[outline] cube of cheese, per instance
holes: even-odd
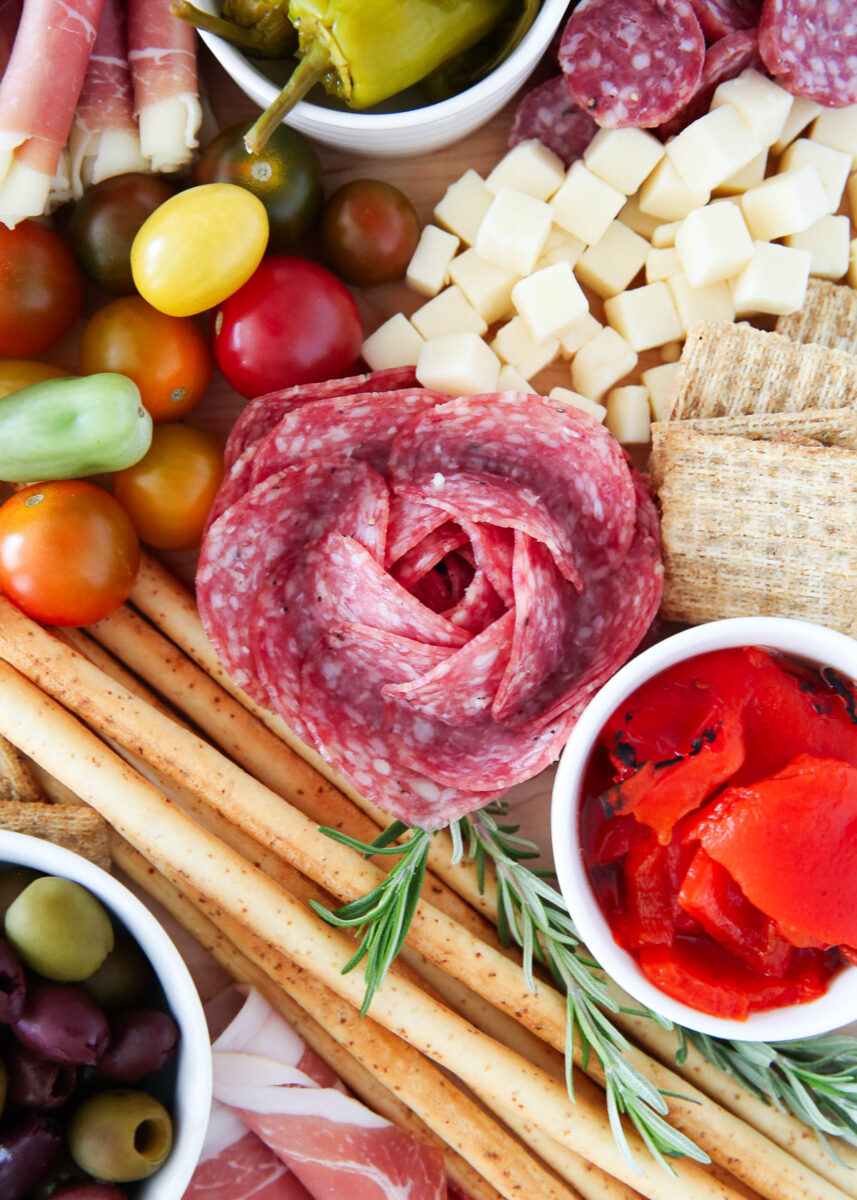
[[[372,371],[395,367],[416,365],[420,351],[424,343],[424,339],[402,313],[397,313],[374,331],[363,343],[362,356]]]
[[[805,230],[828,212],[828,199],[815,166],[806,166],[767,178],[762,184],[741,195],[741,208],[753,240],[772,240]]]
[[[676,341],[664,344],[660,349],[660,356],[663,363],[677,363],[681,356],[683,343]]]
[[[695,192],[708,192],[745,167],[763,149],[759,138],[734,105],[724,104],[692,122],[666,145],[666,153],[688,187]]]
[[[649,400],[652,417],[655,421],[667,420],[673,405],[673,396],[676,378],[679,368],[679,362],[674,362],[654,367],[642,372],[641,379],[649,394]]]
[[[612,187],[629,196],[635,193],[664,155],[664,146],[655,136],[641,129],[628,127],[619,129],[601,129],[587,147],[583,155],[584,164],[590,171]]]
[[[480,226],[476,239],[475,248],[479,256],[519,276],[527,275],[532,271],[545,246],[552,227],[552,215],[549,205],[526,194],[503,186],[497,193]]]
[[[640,385],[629,385],[610,390],[606,400],[606,415],[604,421],[606,426],[620,444],[643,444],[649,442],[651,434],[650,427],[651,419],[648,388]]]
[[[583,345],[573,359],[571,370],[574,390],[593,400],[598,400],[617,382],[635,368],[637,360],[637,354],[621,335],[606,325],[595,338]]]
[[[712,109],[728,104],[734,105],[747,125],[753,130],[763,147],[768,147],[780,138],[792,106],[793,98],[790,93],[756,70],[746,69],[735,78],[719,84],[715,91],[710,105]]]
[[[771,147],[771,153],[779,154],[822,112],[822,106],[816,102],[802,97],[795,97],[780,136]]]
[[[503,360],[511,366],[527,381],[553,362],[559,351],[559,342],[557,338],[551,338],[543,342],[537,342],[532,336],[528,327],[521,317],[517,316],[500,328],[491,344],[491,348]]]
[[[588,311],[559,335],[560,351],[564,357],[570,358],[584,345],[595,338],[601,331],[604,326]]]
[[[434,210],[434,218],[439,224],[469,245],[474,243],[480,225],[492,202],[493,198],[482,179],[474,169],[468,169],[460,178],[448,187],[443,197]]]
[[[419,381],[424,387],[453,395],[472,395],[496,391],[501,363],[498,358],[476,333],[465,332],[452,334],[427,341],[422,348],[416,366],[416,374]]]
[[[799,138],[791,143],[782,155],[779,166],[781,171],[792,170],[809,165],[814,166],[817,171],[828,200],[828,213],[835,213],[841,202],[846,182],[852,167],[851,159],[848,154],[807,138]]]
[[[710,190],[693,190],[683,179],[670,158],[665,157],[642,185],[639,194],[639,206],[642,212],[660,218],[663,223],[680,220],[693,210],[707,203],[710,198]]]
[[[751,162],[726,180],[714,190],[715,195],[722,196],[732,196],[742,193],[752,187],[756,186],[764,180],[767,167],[768,155],[767,149],[763,149]]]
[[[853,239],[850,244],[850,256],[848,278],[848,282],[851,287],[857,288],[857,239]]]
[[[458,237],[429,223],[421,230],[420,238],[406,271],[405,281],[408,287],[412,290],[429,297],[436,296],[449,280],[449,266],[459,247],[460,241]]]
[[[450,266],[450,278],[461,290],[468,300],[489,325],[511,314],[512,308],[511,293],[518,276],[481,258],[472,247],[454,258]]]
[[[512,290],[512,302],[517,312],[525,321],[534,341],[541,343],[555,337],[588,311],[589,305],[569,263],[561,262],[538,271],[518,282]]]
[[[803,232],[791,235],[785,239],[786,245],[795,249],[808,251],[810,255],[810,275],[834,281],[842,278],[847,272],[849,265],[850,239],[850,221],[846,215],[827,215]]]
[[[561,185],[565,177],[565,165],[558,156],[536,139],[530,139],[516,145],[505,155],[486,178],[485,185],[492,194],[496,195],[502,187],[509,187],[540,200],[547,200]]]
[[[683,273],[671,275],[667,282],[685,334],[695,324],[702,321],[709,322],[732,322],[735,317],[735,309],[728,283],[723,281],[700,287],[693,287]]]
[[[501,392],[507,391],[530,394],[536,394],[535,390],[511,365],[504,363],[500,369],[497,385],[497,390]]]
[[[645,270],[647,284],[661,280],[667,280],[671,275],[681,272],[681,263],[674,246],[661,249],[652,247],[647,256]]]
[[[842,108],[823,108],[816,119],[809,136],[812,140],[841,151],[850,155],[852,159],[852,170],[857,169],[857,104]]]
[[[616,220],[609,225],[601,241],[583,251],[576,266],[576,273],[581,282],[603,297],[612,296],[628,287],[644,266],[650,250],[649,242],[620,221]]]
[[[805,298],[811,259],[809,252],[772,243],[756,242],[751,259],[737,276],[729,282],[737,314],[742,316],[757,313],[769,313],[777,315],[786,315],[801,308]]]
[[[651,240],[653,247],[660,249],[674,247],[675,243],[675,235],[680,227],[681,221],[677,220],[671,222],[660,224],[653,232]]]
[[[617,330],[634,351],[640,352],[680,338],[684,332],[669,289],[663,280],[631,290],[626,291],[605,301],[604,307],[605,315],[613,328]]]
[[[626,200],[625,195],[593,174],[581,161],[576,161],[570,168],[562,185],[550,202],[553,220],[565,230],[590,245],[598,242],[624,205]]]
[[[641,236],[651,239],[655,230],[661,223],[661,219],[648,213],[643,213],[639,206],[639,195],[630,196],[620,211],[617,218]]]
[[[425,339],[439,338],[448,334],[468,331],[481,335],[487,331],[488,326],[486,321],[469,302],[460,288],[455,285],[451,285],[414,312],[411,317],[412,324]]]
[[[578,238],[554,224],[541,255],[536,265],[537,269],[563,262],[567,262],[571,267],[575,266],[585,248],[585,243]]]
[[[587,414],[600,423],[604,421],[607,412],[606,407],[572,390],[561,387],[555,387],[548,393],[548,398],[567,407],[574,408]]]
[[[727,279],[742,269],[752,255],[752,240],[741,212],[735,204],[717,203],[695,211],[686,217],[676,235],[675,247],[685,275],[693,287],[702,287]]]

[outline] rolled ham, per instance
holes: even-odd
[[[132,75],[135,114],[139,123],[141,151],[154,171],[169,172],[189,162],[198,143],[197,135],[202,119],[198,90],[196,62],[196,32],[190,25],[172,16],[169,10],[170,0],[127,0],[129,62]]]

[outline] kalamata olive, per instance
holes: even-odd
[[[154,983],[154,974],[148,961],[136,942],[126,935],[120,934],[116,939],[114,948],[96,972],[81,985],[89,997],[104,1010],[108,1012],[139,1006]]]
[[[26,983],[23,967],[18,957],[8,942],[0,937],[0,1022],[10,1024],[18,1019],[23,1011],[26,993]]]
[[[174,1051],[178,1040],[178,1029],[174,1019],[161,1011],[140,1009],[118,1014],[110,1020],[110,1040],[97,1065],[104,1079],[129,1084],[136,1083],[145,1076],[160,1069]]]
[[[6,912],[11,904],[29,884],[40,877],[37,872],[29,868],[17,866],[3,871],[0,875],[0,920],[4,920]]]
[[[63,1148],[57,1160],[49,1172],[35,1189],[30,1200],[52,1200],[56,1193],[64,1188],[92,1182],[91,1177],[87,1176],[74,1162],[67,1150]]]
[[[68,1186],[51,1194],[51,1200],[127,1200],[127,1194],[121,1189],[111,1184],[89,1182]]]
[[[61,1140],[60,1127],[52,1117],[39,1113],[28,1113],[15,1118],[0,1128],[0,1195],[5,1200],[24,1200],[50,1172],[61,1151]]]
[[[17,1107],[41,1110],[49,1110],[60,1107],[72,1096],[76,1082],[76,1070],[73,1065],[49,1061],[35,1054],[21,1043],[10,1047],[7,1053],[9,1080],[9,1101]]]
[[[96,1063],[108,1044],[109,1030],[107,1019],[98,1007],[77,987],[30,978],[23,1015],[11,1028],[20,1042],[36,1054],[55,1062],[77,1065]]]
[[[84,1101],[71,1117],[67,1131],[68,1146],[73,1158],[81,1168],[99,1180],[122,1183],[148,1178],[161,1166],[168,1156],[172,1143],[172,1121],[165,1108],[153,1097],[142,1091],[119,1089],[97,1094]]]
[[[5,920],[6,936],[26,965],[46,978],[64,982],[75,982],[87,979],[101,966],[114,945],[113,929],[106,909],[87,889],[71,880],[44,875],[26,887],[8,909]]]
[[[0,1057],[0,1115],[2,1115],[6,1105],[8,1089],[8,1074],[5,1061]]]

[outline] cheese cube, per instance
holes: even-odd
[[[692,122],[666,145],[666,153],[688,187],[695,192],[708,192],[745,167],[762,149],[761,142],[734,105],[724,104]]]
[[[637,362],[637,355],[630,345],[612,328],[605,326],[595,338],[583,345],[573,359],[571,369],[573,386],[576,391],[593,400],[598,400],[616,383],[633,369]]]
[[[669,288],[662,280],[633,290],[626,291],[605,301],[604,308],[606,318],[636,352],[643,351],[680,338],[683,331]]]
[[[529,380],[550,364],[556,357],[559,351],[559,342],[557,338],[551,338],[543,342],[537,342],[533,337],[527,325],[519,315],[500,328],[490,346],[497,355],[516,370],[525,380]]]
[[[717,196],[732,196],[742,193],[752,187],[756,186],[764,180],[767,166],[768,150],[764,149],[742,169],[731,176],[714,190]]]
[[[468,332],[451,334],[427,341],[422,348],[416,366],[416,374],[419,381],[424,387],[453,395],[472,395],[496,391],[500,367],[499,359],[478,335]]]
[[[745,192],[741,198],[741,206],[747,225],[754,240],[771,240],[805,230],[828,212],[828,200],[816,168],[810,165],[770,177],[761,184]]]
[[[664,344],[660,349],[660,357],[664,363],[675,363],[680,359],[682,351],[682,343],[677,341]]]
[[[650,426],[651,420],[648,388],[638,385],[629,385],[611,390],[607,396],[606,407],[605,425],[620,444],[645,444],[651,439]]]
[[[681,264],[677,252],[674,247],[660,248],[652,248],[647,256],[645,269],[647,284],[661,280],[667,280],[671,275],[681,272]]]
[[[455,257],[450,265],[450,278],[461,290],[468,300],[489,325],[511,313],[512,309],[511,293],[518,276],[481,258],[472,247]]]
[[[823,108],[816,120],[809,135],[812,140],[841,151],[850,155],[852,159],[852,170],[857,169],[857,104],[842,108]]]
[[[803,232],[791,235],[785,239],[786,245],[795,249],[808,251],[811,257],[810,275],[835,281],[842,278],[849,268],[850,224],[849,218],[844,215],[827,215]]]
[[[434,210],[434,218],[439,224],[469,245],[475,242],[479,227],[491,204],[493,198],[482,179],[475,170],[469,169],[456,181],[448,187],[443,197]]]
[[[480,226],[474,247],[479,256],[519,276],[527,275],[532,271],[546,244],[552,225],[551,208],[541,200],[504,186],[497,193]]]
[[[853,239],[850,244],[850,257],[848,277],[848,282],[851,287],[857,288],[857,239]]]
[[[548,398],[565,406],[577,409],[592,417],[600,423],[604,421],[607,412],[606,407],[570,389],[555,387],[548,393]]]
[[[627,287],[643,268],[650,249],[650,243],[617,219],[611,223],[601,240],[584,251],[576,265],[576,273],[581,282],[603,297],[614,295]]]
[[[695,211],[686,217],[676,235],[676,248],[684,273],[692,286],[701,287],[727,279],[741,270],[751,256],[753,248],[751,238],[740,210],[734,205],[717,203]]]
[[[416,310],[411,317],[412,324],[425,339],[439,338],[451,333],[466,332],[473,332],[480,335],[487,331],[488,326],[485,320],[468,301],[460,288],[453,284]]]
[[[786,315],[801,308],[805,298],[811,258],[809,252],[772,243],[756,242],[751,259],[739,274],[729,282],[737,314],[769,313],[777,315]]]
[[[540,343],[554,337],[588,311],[588,302],[568,263],[561,262],[538,271],[518,282],[512,290],[512,302],[517,312],[525,321],[534,340]]]
[[[567,262],[571,267],[575,266],[585,248],[585,243],[554,224],[541,255],[536,265],[537,269],[553,265],[559,262]]]
[[[505,155],[486,178],[485,185],[492,194],[496,195],[502,187],[509,187],[540,200],[547,200],[561,185],[565,176],[565,167],[562,159],[536,139],[530,139],[516,145]]]
[[[714,109],[731,103],[755,134],[763,147],[768,147],[780,138],[792,106],[793,99],[790,93],[756,70],[746,69],[735,78],[719,84],[713,95],[710,107]]]
[[[363,343],[362,356],[372,371],[395,367],[415,365],[424,342],[422,337],[402,313],[397,313],[374,331]]]
[[[697,191],[688,186],[679,173],[670,158],[664,157],[641,187],[639,194],[639,206],[642,212],[657,217],[666,222],[680,220],[693,210],[707,203],[710,197],[710,190]]]
[[[846,182],[852,167],[850,155],[806,138],[800,138],[795,141],[785,150],[780,161],[780,171],[792,170],[809,165],[814,166],[817,171],[828,200],[828,212],[835,213],[841,202]]]
[[[624,194],[596,176],[580,161],[576,161],[568,171],[565,181],[550,203],[554,221],[568,232],[590,245],[598,242],[624,205],[626,198]]]
[[[668,420],[673,403],[673,396],[677,374],[679,369],[679,362],[674,362],[654,367],[642,372],[641,377],[642,382],[649,392],[649,400],[652,417],[655,421]]]
[[[680,220],[670,222],[658,225],[654,231],[651,240],[653,247],[660,249],[674,247],[675,243],[675,236],[681,224]]]
[[[595,338],[601,331],[603,326],[591,313],[587,312],[561,333],[559,338],[560,350],[564,357],[572,357],[584,345]]]
[[[772,154],[780,154],[822,111],[822,106],[816,102],[802,97],[795,97],[780,136],[771,147]]]
[[[508,391],[530,394],[537,394],[534,388],[509,364],[503,364],[500,369],[497,386],[499,392]]]
[[[643,213],[639,207],[639,195],[630,197],[620,211],[617,218],[641,236],[651,239],[655,230],[661,223],[661,219],[647,213]]]
[[[601,129],[583,153],[583,162],[590,171],[612,187],[629,196],[635,193],[664,155],[664,146],[655,136],[641,129],[629,127],[618,129]]]
[[[429,223],[423,228],[416,248],[406,271],[405,282],[414,291],[430,297],[436,296],[449,279],[449,266],[459,247],[460,242],[458,237]]]
[[[684,274],[679,273],[670,277],[667,282],[685,334],[697,322],[732,322],[735,317],[735,310],[728,283],[723,281],[700,287],[693,287]]]

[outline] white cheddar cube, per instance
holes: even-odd
[[[630,385],[610,390],[606,400],[606,414],[604,422],[606,426],[620,444],[645,444],[651,439],[650,427],[651,419],[648,388],[638,385]]]
[[[681,220],[676,220],[671,222],[660,224],[654,231],[651,240],[653,247],[660,249],[674,247],[675,243],[675,236],[681,224]]]
[[[816,102],[802,97],[795,97],[780,136],[771,147],[772,153],[779,154],[797,137],[803,132],[806,128],[822,111],[822,106]]]
[[[460,288],[453,284],[416,310],[410,318],[413,325],[425,339],[439,338],[451,333],[472,332],[482,336],[487,330],[488,326],[486,321],[469,302]]]
[[[540,343],[557,336],[566,328],[588,311],[588,302],[569,264],[561,262],[538,271],[518,282],[512,290],[512,302],[517,312],[525,321],[534,340]]]
[[[669,288],[662,280],[633,290],[626,291],[605,301],[604,310],[610,325],[624,338],[634,351],[640,352],[680,338],[683,331]]]
[[[587,312],[562,332],[559,338],[560,346],[560,351],[564,357],[570,358],[584,345],[595,338],[601,331],[603,326],[591,313]]]
[[[828,213],[835,213],[841,202],[847,179],[852,168],[851,158],[848,154],[807,138],[800,138],[793,142],[782,155],[779,166],[781,171],[798,169],[808,165],[815,166],[828,199]]]
[[[801,308],[805,298],[810,266],[810,256],[808,252],[773,243],[756,242],[751,259],[737,276],[729,282],[737,315],[743,316],[758,313],[786,315]]]
[[[848,154],[852,157],[852,170],[857,168],[857,104],[842,108],[822,108],[810,133],[810,139]]]
[[[743,168],[731,176],[715,189],[715,194],[719,196],[733,196],[742,193],[759,184],[764,180],[767,168],[768,150],[764,149]]]
[[[512,308],[511,293],[518,276],[481,258],[472,247],[455,257],[450,265],[450,279],[458,286],[475,309],[489,325],[511,314]]]
[[[479,227],[493,200],[493,196],[488,190],[483,180],[475,170],[469,168],[460,178],[448,187],[443,197],[434,210],[434,218],[439,224],[470,246],[475,242]]]
[[[810,165],[791,171],[787,171],[771,177],[741,195],[741,206],[747,225],[754,240],[769,241],[805,230],[828,212],[828,199],[817,170]]]
[[[497,193],[480,226],[474,247],[479,256],[519,276],[527,275],[532,271],[546,244],[552,225],[552,215],[549,206],[542,201],[511,188],[503,187]]]
[[[494,352],[504,361],[514,368],[525,380],[529,380],[554,361],[559,351],[559,342],[557,338],[551,338],[544,342],[537,342],[533,337],[528,327],[521,317],[515,317],[499,329],[491,345]]]
[[[601,129],[587,147],[583,155],[583,162],[590,171],[612,187],[629,196],[635,193],[664,155],[664,146],[654,135],[641,129],[628,127],[619,129]]]
[[[590,245],[597,243],[625,204],[626,198],[622,192],[597,177],[580,161],[576,161],[568,171],[565,181],[550,202],[554,221],[568,232]]]
[[[751,256],[753,248],[749,231],[738,206],[728,203],[716,203],[695,211],[686,217],[676,235],[675,247],[684,273],[693,287],[702,287],[727,279],[741,270]]]
[[[620,211],[617,218],[641,236],[651,240],[654,232],[661,223],[661,219],[648,213],[643,213],[639,206],[639,196],[635,195],[630,197]]]
[[[746,69],[735,78],[719,84],[713,95],[710,107],[714,109],[731,103],[755,134],[763,147],[769,147],[780,138],[792,106],[793,98],[790,93],[756,70]]]
[[[808,251],[810,255],[810,275],[834,281],[841,279],[846,273],[849,267],[850,221],[846,215],[827,215],[803,232],[791,235],[785,239],[786,245],[795,249]]]
[[[857,288],[857,239],[853,239],[850,244],[850,256],[848,278],[848,282],[851,287]]]
[[[674,246],[660,249],[654,247],[650,250],[646,260],[645,271],[647,284],[661,280],[667,280],[671,275],[681,272],[681,263]]]
[[[574,390],[591,399],[597,401],[617,382],[635,368],[637,361],[637,354],[621,335],[609,326],[604,326],[597,336],[583,345],[573,359],[571,369]]]
[[[429,297],[436,296],[449,280],[449,266],[459,247],[460,239],[455,235],[430,224],[423,228],[416,248],[407,268],[405,279],[407,286],[412,290]]]
[[[692,122],[666,145],[666,153],[688,187],[695,192],[709,192],[746,166],[763,149],[759,138],[734,105],[724,104]]]
[[[448,335],[427,341],[422,348],[416,366],[416,375],[423,387],[458,396],[496,392],[501,363],[498,358],[480,337],[474,333],[464,332]]]
[[[657,421],[667,420],[672,409],[674,388],[679,366],[679,362],[673,362],[654,367],[642,372],[641,379],[649,394],[649,400],[652,418]]]
[[[723,281],[700,287],[692,287],[685,275],[680,273],[670,277],[667,282],[685,334],[697,322],[732,322],[735,317],[735,309],[728,283]]]
[[[619,220],[611,222],[600,241],[583,252],[576,266],[576,273],[581,282],[603,297],[612,296],[628,287],[644,266],[650,249],[650,243]]]
[[[682,343],[677,341],[664,344],[660,349],[660,354],[661,360],[665,363],[675,363],[680,359],[682,351]]]
[[[537,269],[553,265],[559,262],[567,262],[571,267],[575,266],[587,244],[581,240],[554,224],[541,255],[536,265]]]
[[[485,185],[492,194],[496,195],[502,187],[509,187],[540,200],[547,200],[561,185],[565,176],[565,165],[558,156],[536,139],[531,139],[518,144],[508,152],[486,178]]]
[[[641,187],[639,194],[639,206],[642,212],[659,218],[663,222],[670,222],[680,220],[693,210],[707,203],[710,198],[710,190],[694,190],[684,181],[670,158],[664,157]]]
[[[500,369],[497,385],[497,390],[501,392],[507,391],[530,394],[537,394],[534,388],[511,365],[504,363]]]
[[[598,423],[603,423],[607,412],[606,407],[572,390],[561,387],[555,387],[548,393],[548,398],[565,406],[577,409],[594,418]]]
[[[416,365],[424,340],[407,318],[401,313],[397,313],[374,331],[363,343],[362,356],[372,371],[396,367]]]

